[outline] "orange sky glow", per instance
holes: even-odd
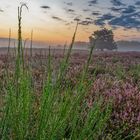
[[[115,13],[115,11],[111,11],[111,15],[109,12],[109,9],[114,8],[119,9],[121,5],[116,5],[109,0],[103,0],[101,4],[101,0],[94,1],[86,0],[81,0],[81,2],[78,6],[79,0],[68,0],[70,1],[62,0],[55,0],[55,2],[50,0],[47,1],[43,0],[38,1],[38,0],[31,1],[27,0],[11,0],[13,1],[7,0],[8,1],[0,0],[0,18],[1,22],[0,31],[0,37],[8,37],[9,28],[12,32],[11,38],[17,38],[18,21],[17,20],[17,8],[21,3],[26,3],[29,8],[28,12],[24,7],[22,18],[22,33],[23,39],[30,39],[30,36],[32,29],[34,33],[33,37],[34,41],[38,41],[43,42],[50,44],[64,44],[65,42],[70,43],[76,24],[75,18],[79,18],[81,20],[81,24],[79,24],[78,30],[76,38],[76,41],[84,41],[88,42],[89,36],[95,31],[104,27],[106,27],[113,30],[115,38],[115,40],[139,40],[140,38],[139,26],[135,28],[139,21],[135,21],[134,23],[130,23],[125,25],[125,21],[123,22],[117,20],[122,17],[127,18],[124,20],[132,21],[128,14],[132,14],[138,14],[139,11],[136,12],[136,6],[132,2],[133,1],[128,0],[124,9],[127,11],[120,11],[123,13]],[[115,21],[118,22],[115,26]],[[94,7],[91,7],[93,3]],[[93,12],[95,14],[93,17]],[[103,21],[104,19],[104,23],[102,23]],[[135,10],[134,7],[135,6]]]

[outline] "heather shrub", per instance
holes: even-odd
[[[134,137],[138,132],[140,125],[140,103],[139,105],[140,99],[140,91],[137,85],[134,84],[132,80],[128,81],[120,80],[119,82],[116,78],[112,77],[109,75],[104,76],[100,75],[95,81],[91,90],[87,101],[91,106],[94,101],[94,99],[98,94],[98,96],[102,95],[105,103],[103,104],[105,105],[111,97],[113,100],[113,110],[111,116],[111,117],[108,123],[108,127],[106,130],[107,135],[108,135],[113,139],[124,139],[122,138],[130,139]]]

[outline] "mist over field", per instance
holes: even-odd
[[[130,51],[134,52],[133,51],[139,52],[140,50],[140,42],[138,41],[126,41],[123,40],[115,42],[117,43],[118,50],[117,48],[118,53],[119,52],[132,52]],[[48,49],[50,45],[52,47],[50,48],[60,49],[64,49],[64,45],[66,44],[61,45],[63,44],[52,44],[39,42],[33,41],[33,44],[34,48],[44,48]],[[89,50],[90,48],[90,44],[91,43],[87,42],[78,41],[74,43],[74,45],[73,49],[84,50]],[[3,48],[7,48],[8,44],[8,38],[0,38],[0,49]],[[16,45],[14,44],[18,41],[15,39],[11,39],[11,48],[12,48]],[[27,48],[31,47],[30,46],[30,40],[27,40],[26,45]],[[68,45],[67,43],[67,47],[68,49]]]

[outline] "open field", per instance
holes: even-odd
[[[86,76],[83,82],[89,88],[81,102],[81,107],[84,102],[85,106],[86,106],[82,112],[81,117],[83,118],[87,115],[89,110],[94,106],[95,99],[98,97],[102,97],[103,101],[102,106],[103,109],[107,105],[110,99],[113,101],[111,115],[107,122],[104,128],[98,137],[98,139],[102,138],[107,139],[131,139],[139,134],[140,118],[140,57],[140,53],[136,52],[123,53],[113,52],[103,52],[101,53],[94,53],[90,62]],[[24,67],[28,69],[28,65],[31,64],[32,70],[32,78],[34,90],[33,95],[35,101],[34,104],[34,112],[38,116],[39,107],[41,98],[43,91],[43,83],[47,78],[46,73],[46,69],[48,65],[49,49],[39,50],[32,50],[33,54],[32,58],[27,55],[31,52],[25,53],[25,58]],[[89,52],[85,51],[72,51],[72,55],[71,55],[68,68],[64,76],[64,78],[61,84],[62,85],[61,90],[60,96],[64,96],[63,94],[71,88],[71,92],[75,92],[73,90],[79,81],[80,79],[81,72],[84,66],[87,62]],[[0,59],[0,63],[1,93],[2,97],[0,101],[1,106],[5,105],[4,104],[5,92],[5,86],[6,80],[4,77],[6,69],[8,66],[9,76],[13,77],[15,69],[15,58],[10,50],[10,54],[7,59],[7,57],[5,49],[3,52],[1,51]],[[56,80],[59,68],[62,61],[66,55],[66,51],[57,49],[59,50],[50,50],[50,54],[52,61],[52,75],[51,79],[53,85],[57,84]]]
[[[140,48],[140,19],[139,21],[140,13],[140,1],[136,0],[132,1],[110,0],[103,1],[97,0],[83,0],[77,1],[73,0],[69,1],[64,0],[54,1],[50,0],[46,1],[40,1],[12,0],[1,1],[0,12],[1,23],[0,42],[0,135],[0,140],[140,140]],[[18,20],[17,25],[15,22]]]

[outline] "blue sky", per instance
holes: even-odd
[[[77,18],[80,24],[77,36],[77,40],[88,41],[88,38],[92,33],[94,31],[101,28],[106,27],[113,30],[115,34],[115,39],[118,40],[124,39],[125,40],[140,40],[140,0],[0,0],[0,18],[1,22],[0,31],[1,29],[0,37],[6,37],[8,33],[9,28],[11,28],[13,37],[16,37],[17,27],[17,7],[22,3],[26,3],[29,8],[29,12],[25,9],[23,13],[23,34],[24,38],[29,38],[31,29],[35,30],[34,31],[34,39],[40,41],[62,43],[66,41],[69,41],[71,37],[75,26]]]

